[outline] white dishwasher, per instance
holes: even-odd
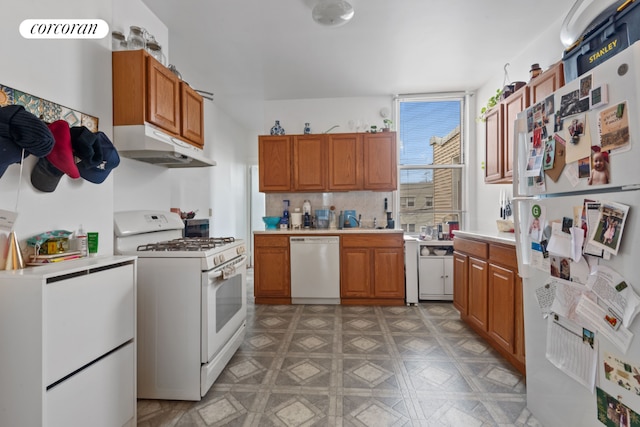
[[[340,304],[340,269],[339,236],[302,236],[300,237],[290,237],[291,287],[291,299],[293,304]]]

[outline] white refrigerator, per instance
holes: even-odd
[[[566,426],[637,426],[640,421],[635,414],[640,414],[640,320],[625,319],[619,307],[632,305],[635,294],[640,294],[640,126],[640,44],[636,43],[587,73],[570,82],[544,101],[521,113],[517,119],[513,193],[518,262],[523,288],[528,408],[545,427]]]

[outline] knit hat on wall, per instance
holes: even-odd
[[[20,105],[8,105],[10,106],[0,107],[0,178],[10,164],[21,162],[23,148],[25,151],[25,158],[28,154],[32,154],[38,157],[43,157],[47,155],[52,151],[55,141],[51,132],[42,120],[26,110]]]

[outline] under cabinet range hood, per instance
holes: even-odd
[[[149,124],[142,125],[124,125],[114,126],[114,144],[121,156],[156,165],[172,168],[205,167],[215,166],[216,162],[204,156],[202,150],[164,132]]]

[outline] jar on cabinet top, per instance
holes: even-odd
[[[161,64],[166,66],[166,58],[162,51],[161,45],[156,41],[149,41],[146,46],[147,50],[152,56],[153,57],[161,63]]]
[[[130,29],[129,35],[127,39],[127,46],[129,50],[133,50],[144,49],[146,45],[145,35],[146,31],[144,28],[136,26],[131,26]]]
[[[125,35],[122,32],[114,30],[113,32],[112,30],[112,51],[116,51],[125,50],[127,49],[127,43]]]

